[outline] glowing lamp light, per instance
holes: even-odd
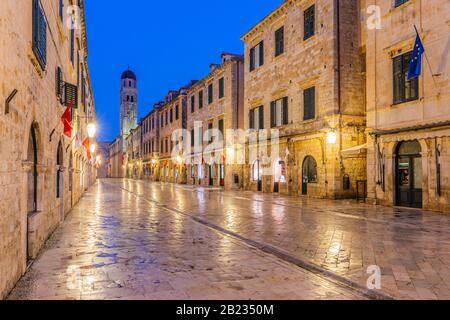
[[[156,165],[157,161],[154,159],[152,159],[152,164],[155,165]]]
[[[90,151],[91,153],[95,153],[96,149],[96,145],[95,144],[91,144],[90,147]]]
[[[96,124],[94,123],[89,123],[87,126],[87,131],[89,138],[94,138],[96,134],[97,130]]]
[[[99,154],[96,158],[97,163],[98,162],[101,161],[101,157]]]
[[[182,158],[179,156],[177,156],[176,160],[180,165],[182,161]]]
[[[330,144],[336,144],[337,138],[337,136],[336,132],[332,131],[330,131],[327,135],[326,140],[327,138],[327,143]]]

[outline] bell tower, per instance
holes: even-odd
[[[131,130],[137,128],[137,79],[135,73],[129,69],[122,73],[121,77],[120,112],[120,121],[121,135],[125,141]]]

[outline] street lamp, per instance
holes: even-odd
[[[327,137],[326,137],[328,145],[329,144],[336,144],[337,139],[337,135],[335,131],[331,131],[327,133]]]
[[[94,138],[96,134],[97,130],[96,124],[94,123],[89,123],[87,126],[87,131],[89,138]]]
[[[96,149],[96,145],[94,144],[90,144],[90,151],[91,153],[95,153]]]

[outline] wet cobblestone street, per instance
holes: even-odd
[[[48,242],[42,253],[10,295],[8,299],[360,299],[364,297],[354,290],[300,268],[259,250],[236,238],[197,222],[187,215],[172,209],[167,204],[179,209],[201,208],[206,205],[201,198],[202,192],[197,193],[175,186],[123,180],[105,180],[97,183],[83,198]],[[149,193],[149,197],[138,196]],[[196,201],[188,204],[182,201]],[[221,213],[211,211],[212,215]]]

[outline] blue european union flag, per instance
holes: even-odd
[[[408,81],[416,78],[420,76],[421,75],[422,57],[422,56],[425,52],[425,50],[419,34],[417,32],[417,35],[409,67],[408,76]]]

